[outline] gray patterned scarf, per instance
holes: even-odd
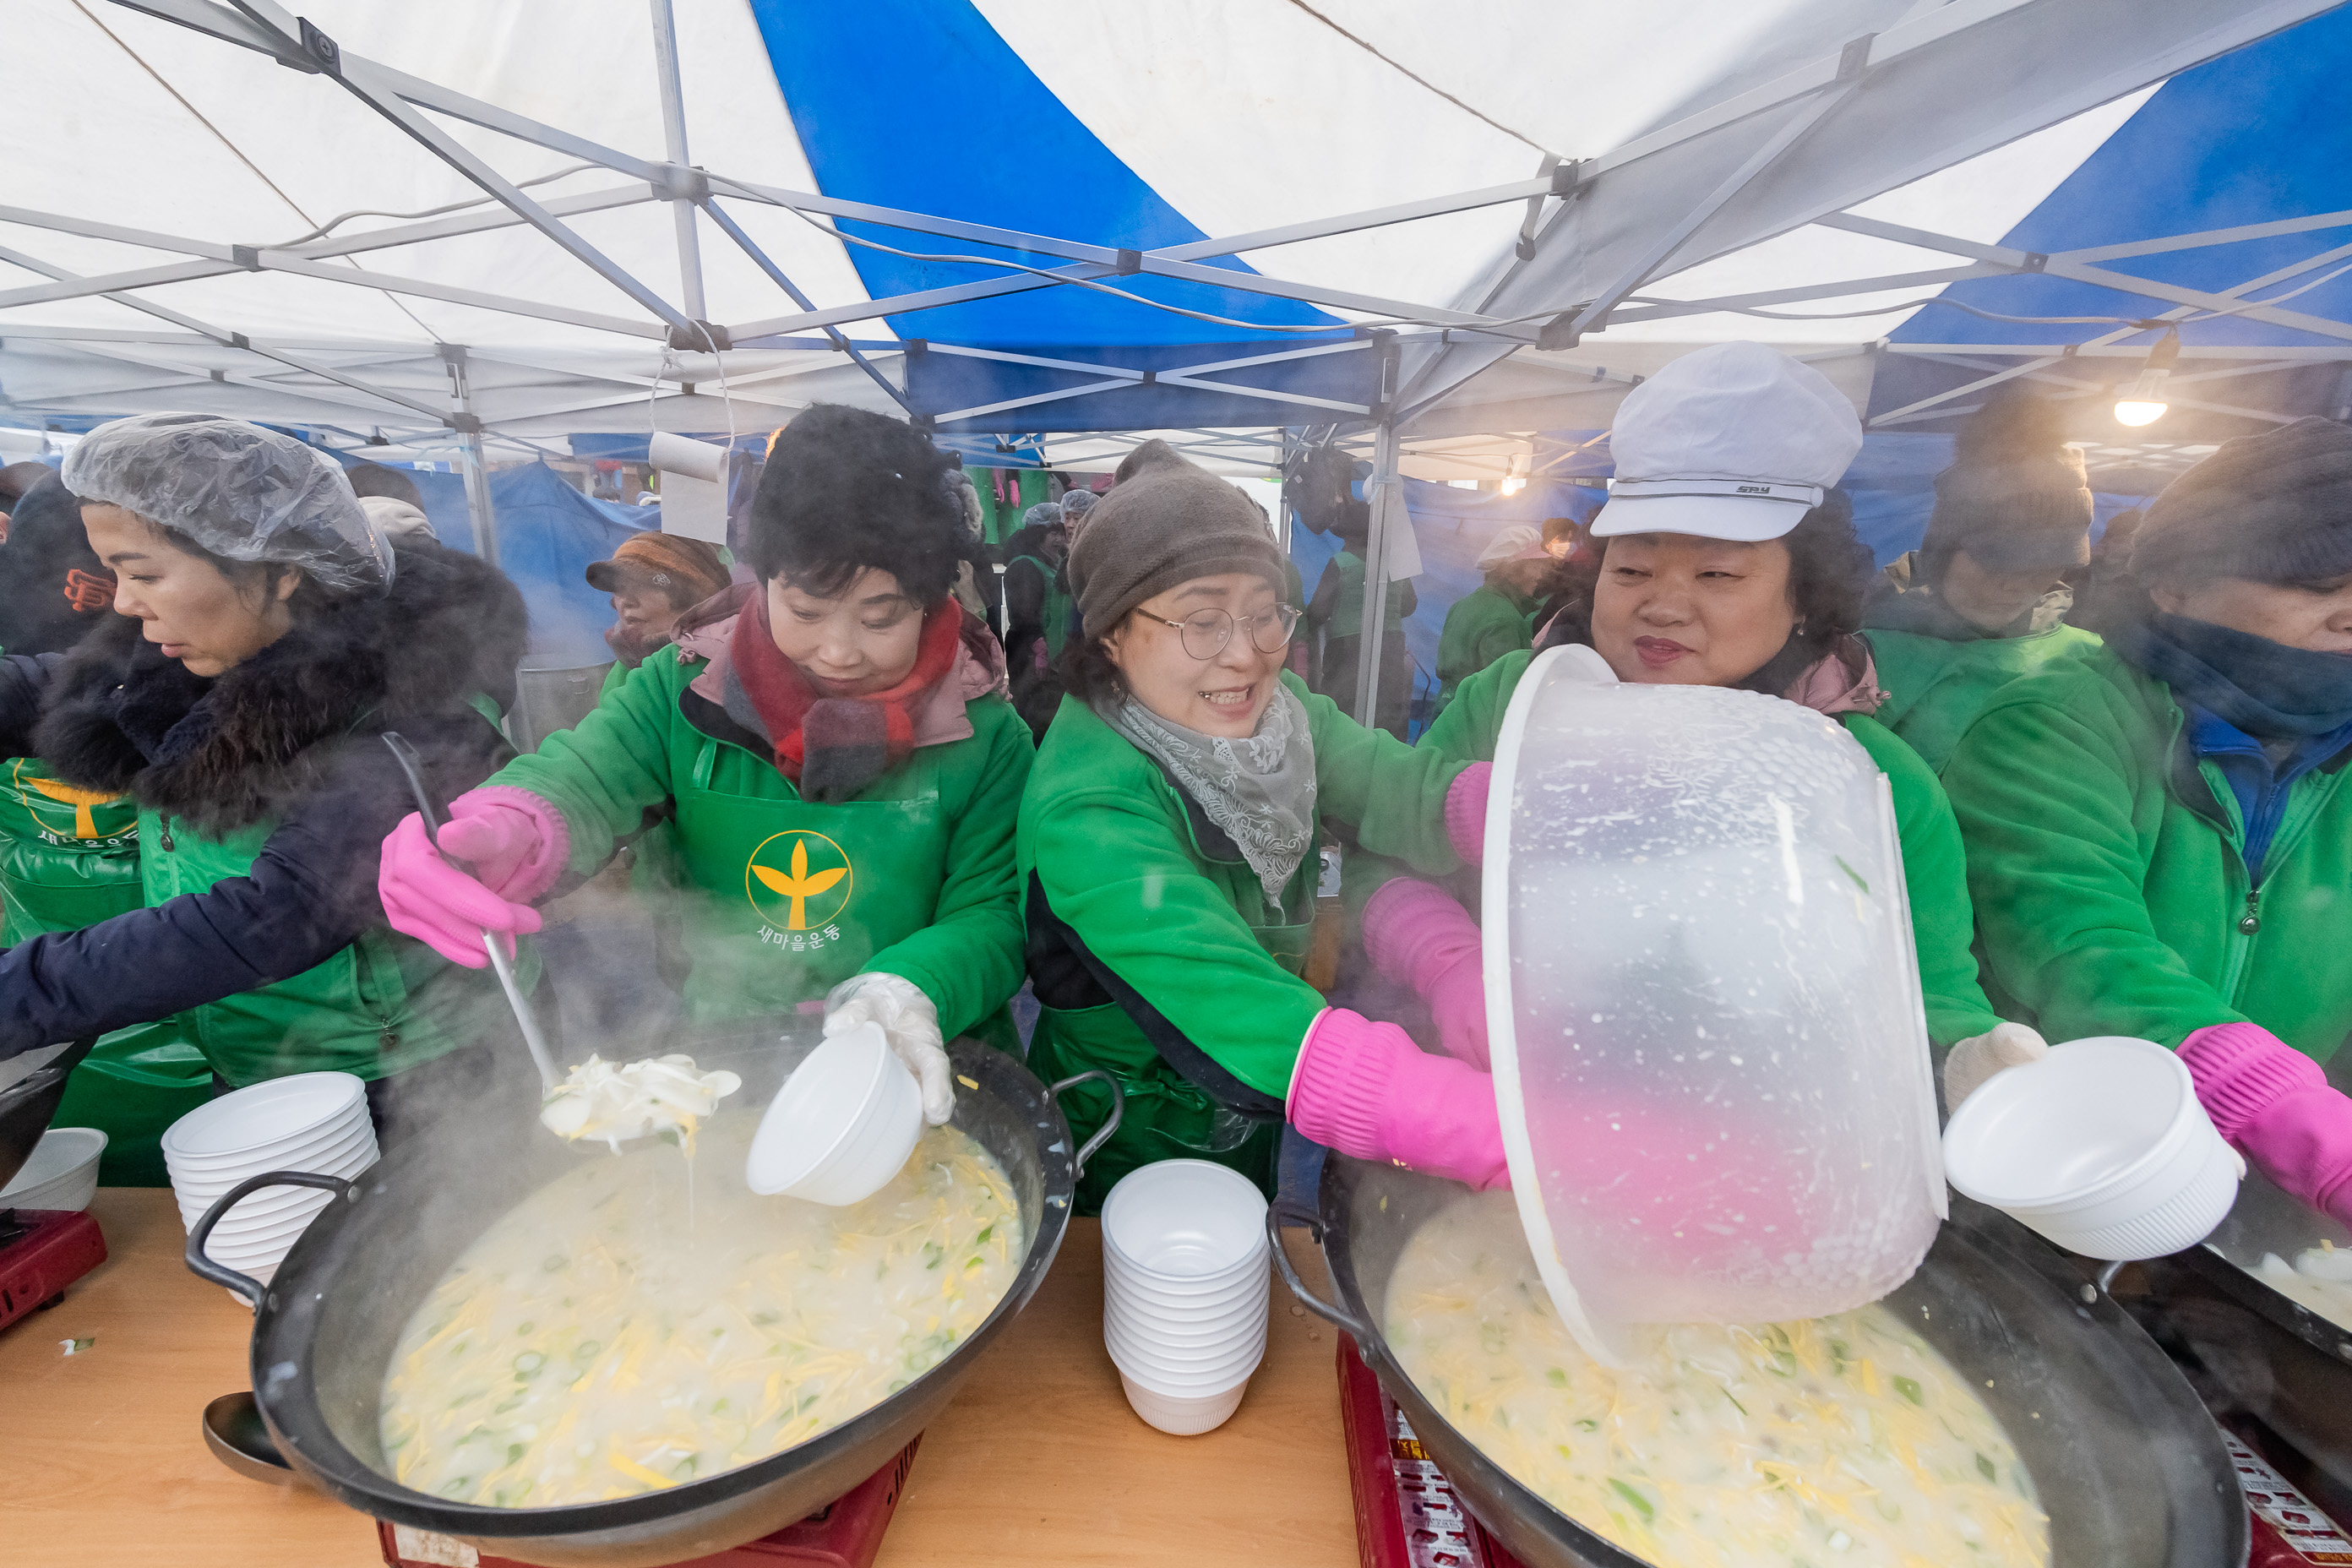
[[[1304,706],[1287,688],[1279,684],[1253,736],[1237,740],[1206,735],[1159,716],[1129,696],[1118,704],[1096,710],[1108,725],[1165,766],[1215,825],[1232,838],[1259,879],[1267,905],[1280,909],[1283,892],[1313,845],[1317,784],[1310,725]]]

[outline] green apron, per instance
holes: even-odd
[[[694,895],[684,899],[685,949],[694,960],[687,1003],[698,1023],[792,1011],[821,1005],[830,988],[861,971],[875,954],[931,924],[953,827],[941,805],[935,749],[919,749],[887,776],[896,796],[825,805],[773,797],[779,776],[772,761],[704,735],[688,775],[674,791],[676,838],[685,883]],[[1002,1008],[972,1032],[1003,1049],[1014,1041],[1008,1012]]]
[[[36,758],[10,758],[0,776],[0,943],[11,945],[39,934],[74,931],[142,906],[136,806],[125,795],[102,796],[58,784]],[[109,1138],[99,1177],[104,1185],[168,1185],[158,1141],[163,1129],[210,1097],[211,1069],[177,1017],[127,1027],[103,1036],[70,1077],[53,1125],[96,1128]]]
[[[1048,1084],[1098,1067],[1110,1072],[1125,1098],[1120,1129],[1090,1161],[1077,1189],[1078,1214],[1095,1215],[1113,1185],[1130,1171],[1165,1159],[1201,1159],[1227,1166],[1245,1175],[1271,1198],[1275,1192],[1281,1123],[1243,1115],[1220,1106],[1171,1067],[1120,1005],[1113,1003],[1079,1010],[1041,1008],[1027,1065]],[[1287,973],[1302,975],[1311,950],[1318,857],[1309,856],[1286,892],[1286,921],[1250,928],[1261,946]],[[1109,1117],[1110,1093],[1097,1082],[1077,1085],[1059,1098],[1076,1140],[1089,1139]]]

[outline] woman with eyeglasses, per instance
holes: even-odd
[[[1401,1029],[1328,1006],[1301,975],[1312,935],[1323,820],[1346,823],[1360,843],[1429,875],[1443,875],[1476,852],[1488,769],[1423,752],[1357,724],[1284,668],[1299,609],[1283,599],[1286,563],[1256,507],[1234,487],[1153,440],[1130,456],[1092,514],[1069,562],[1084,632],[1063,654],[1068,692],[1048,731],[1023,798],[1017,844],[1027,922],[1029,971],[1042,1008],[1029,1062],[1047,1080],[1103,1068],[1120,1084],[1126,1105],[1119,1131],[1088,1165],[1078,1199],[1088,1213],[1129,1170],[1165,1158],[1203,1158],[1239,1170],[1270,1192],[1282,1120],[1352,1155],[1398,1162],[1485,1186],[1502,1180],[1503,1162],[1490,1079],[1461,1062],[1421,1053]],[[1081,1139],[1108,1118],[1109,1093],[1092,1082],[1063,1096]]]

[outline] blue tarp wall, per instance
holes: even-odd
[[[583,495],[544,464],[493,471],[489,488],[499,529],[501,567],[521,590],[530,615],[530,654],[588,666],[610,658],[601,635],[613,620],[608,598],[585,582],[586,565],[610,557],[619,543],[636,531],[659,528],[659,509],[599,501]],[[478,553],[462,475],[399,468],[415,482],[428,517],[443,544]],[[365,460],[364,454],[335,453],[340,459]]]

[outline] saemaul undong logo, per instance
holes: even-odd
[[[770,837],[754,848],[747,866],[746,892],[761,921],[778,931],[821,932],[844,911],[852,895],[854,878],[849,858],[837,843],[824,835],[807,830],[788,830]]]
[[[21,802],[36,821],[56,837],[95,841],[102,837],[94,818],[92,808],[111,804],[122,798],[119,793],[86,790],[24,771],[23,759],[18,759],[10,772]]]

